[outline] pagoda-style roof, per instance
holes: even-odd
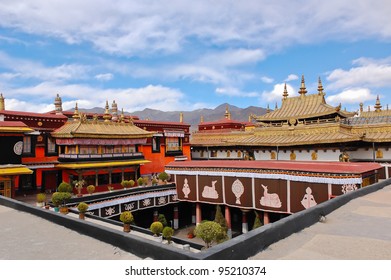
[[[265,122],[288,121],[291,119],[301,119],[299,120],[307,119],[327,117],[328,118],[331,116],[350,117],[354,115],[354,113],[352,113],[340,110],[340,106],[334,107],[327,104],[325,100],[324,95],[318,94],[311,94],[309,95],[304,95],[293,97],[288,98],[283,100],[281,108],[275,110],[264,115],[258,117],[255,119],[259,122]]]
[[[125,139],[144,138],[152,137],[153,132],[148,132],[130,123],[107,122],[91,121],[74,121],[72,122],[68,122],[60,128],[52,132],[52,136],[56,138],[91,138],[108,139],[106,138],[114,139],[127,138]]]
[[[257,122],[264,122],[268,123],[273,122],[290,122],[291,124],[295,124],[297,120],[315,119],[316,118],[322,119],[333,118],[338,116],[344,118],[353,116],[356,114],[341,110],[341,105],[334,107],[326,103],[324,96],[323,88],[320,78],[318,84],[318,93],[314,94],[307,94],[304,80],[304,76],[302,76],[301,85],[299,92],[300,95],[295,97],[289,97],[285,84],[281,108],[277,108],[274,110],[256,118]]]

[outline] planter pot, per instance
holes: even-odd
[[[123,231],[126,232],[130,232],[131,231],[130,226],[130,224],[123,224]]]
[[[56,212],[59,212],[59,207],[54,207],[54,211]]]
[[[45,203],[43,202],[36,202],[36,206],[39,207],[44,207]]]
[[[46,204],[45,207],[45,209],[50,209],[50,205]]]
[[[60,210],[60,213],[64,214],[68,214],[69,212],[69,211],[68,207],[60,207],[59,212]]]
[[[83,212],[79,212],[79,219],[80,219],[84,220],[85,218],[85,213]]]

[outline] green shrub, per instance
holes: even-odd
[[[157,236],[162,232],[163,228],[163,224],[161,222],[157,221],[151,224],[150,229],[154,235],[155,236]]]
[[[221,226],[217,223],[213,221],[204,221],[197,225],[197,226],[194,231],[195,235],[200,238],[205,242],[207,248],[211,247],[211,245],[215,240],[217,243],[217,239],[220,234],[221,236],[222,230]]]
[[[163,228],[162,234],[164,238],[168,240],[168,243],[171,243],[171,239],[174,233],[174,231],[171,227],[167,227],[167,226]]]
[[[94,185],[91,185],[87,186],[87,192],[90,194],[94,193],[95,189],[95,186]]]
[[[58,207],[58,206],[66,204],[66,202],[73,196],[68,192],[54,192],[51,199],[54,205]]]
[[[168,180],[169,176],[166,172],[162,171],[164,172],[159,173],[158,178],[164,182],[164,181]]]
[[[83,202],[80,202],[77,207],[78,211],[82,213],[84,213],[88,210],[88,206],[89,207],[87,203]]]
[[[129,211],[125,211],[120,214],[120,221],[121,221],[125,224],[129,224],[133,222],[134,220],[134,218],[131,212]]]
[[[138,186],[142,186],[144,183],[144,179],[141,177],[140,176],[137,180],[137,182]]]
[[[262,226],[263,225],[260,219],[259,215],[255,210],[255,216],[254,223],[252,229],[255,229]]]
[[[65,192],[72,193],[73,191],[72,187],[69,183],[65,182],[62,182],[58,187],[57,191],[60,192]]]
[[[44,193],[38,193],[36,197],[38,203],[41,203],[46,201],[46,194]]]
[[[167,222],[167,221],[164,214],[159,214],[158,217],[158,221],[162,223],[163,227],[166,227],[168,225]]]

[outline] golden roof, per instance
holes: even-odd
[[[98,122],[78,121],[73,122],[68,122],[64,125],[58,129],[52,132],[52,136],[56,138],[118,138],[134,138],[142,138],[151,137],[155,132],[149,132],[142,129],[132,124],[128,123],[106,122]]]
[[[312,94],[308,95],[304,94],[296,97],[290,97],[283,99],[281,108],[277,109],[266,114],[258,117],[255,119],[259,122],[278,121],[287,121],[292,118],[299,119],[303,119],[321,117],[330,115],[335,114],[345,117],[353,116],[355,114],[348,112],[340,110],[340,106],[334,107],[327,104],[324,97],[324,94],[317,94]]]

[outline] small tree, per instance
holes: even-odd
[[[163,228],[163,224],[161,222],[157,221],[151,224],[150,229],[154,235],[155,236],[160,236],[158,235],[162,232]]]
[[[121,221],[125,224],[131,224],[134,220],[134,218],[131,212],[129,211],[125,211],[120,214],[120,221]]]
[[[221,243],[229,239],[227,234],[228,230],[228,225],[226,220],[222,213],[220,205],[217,205],[216,208],[216,212],[214,222],[218,223],[221,227],[221,232],[216,238],[217,243]]]
[[[132,187],[135,185],[135,181],[133,180],[129,180],[128,183],[129,181],[129,186]]]
[[[222,231],[221,226],[217,223],[213,221],[204,221],[197,225],[197,226],[194,231],[195,235],[200,238],[205,242],[206,248],[210,248],[212,244],[216,240],[218,236]]]
[[[165,227],[168,225],[167,222],[167,221],[164,214],[159,214],[158,217],[158,221],[162,223],[164,228]]]
[[[57,189],[58,192],[65,192],[72,193],[73,190],[71,185],[69,183],[62,181],[64,182],[60,183]]]
[[[260,219],[258,212],[255,211],[255,216],[254,223],[252,229],[255,229],[262,226],[263,225]]]
[[[168,178],[169,180],[169,176],[166,172],[162,171],[164,172],[159,173],[158,178],[163,182],[167,182]]]
[[[90,185],[88,186],[87,187],[87,191],[91,196],[92,192],[93,194],[95,190],[95,186],[94,185]]]
[[[171,239],[174,233],[174,230],[170,227],[166,227],[168,226],[164,227],[162,234],[165,239],[167,239],[169,245],[171,243]]]
[[[84,213],[88,210],[88,206],[89,207],[87,203],[83,202],[80,202],[77,207],[77,208],[80,213]]]

